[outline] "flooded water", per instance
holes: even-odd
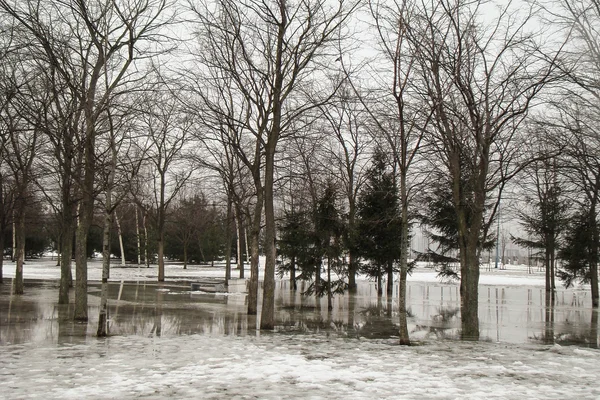
[[[232,280],[227,294],[207,294],[191,291],[189,281],[160,285],[153,282],[127,282],[110,284],[109,307],[110,335],[170,336],[199,334],[245,336],[258,334],[257,317],[246,315],[245,280]],[[480,327],[482,340],[512,343],[546,343],[575,344],[597,348],[600,339],[598,325],[598,312],[592,310],[590,296],[585,289],[558,290],[554,303],[546,299],[544,288],[528,286],[502,287],[481,285],[480,290]],[[398,319],[396,294],[389,300],[385,297],[378,299],[374,284],[360,281],[357,293],[334,297],[333,310],[328,310],[326,298],[316,302],[314,297],[301,296],[301,290],[291,291],[286,281],[278,282],[276,297],[277,330],[281,332],[303,333],[323,333],[340,336],[372,338],[394,338],[397,334]],[[37,342],[62,343],[84,342],[93,339],[97,328],[100,284],[89,284],[89,323],[72,323],[73,305],[57,306],[58,284],[54,281],[26,281],[26,295],[12,296],[9,283],[0,286],[0,344]],[[458,339],[460,324],[460,301],[458,284],[413,283],[408,284],[407,301],[409,313],[409,329],[412,340]]]

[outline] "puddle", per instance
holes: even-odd
[[[153,282],[118,282],[109,284],[110,335],[170,336],[200,334],[244,336],[260,334],[257,328],[258,317],[246,315],[245,281],[236,280],[231,284],[227,293],[208,293],[191,290],[191,284],[187,281],[160,284]],[[479,311],[481,340],[514,343],[546,343],[575,344],[597,348],[599,341],[598,312],[592,310],[589,292],[582,289],[558,290],[554,304],[547,307],[544,288],[523,286],[509,287],[495,287],[481,285]],[[301,296],[302,284],[296,292],[289,290],[289,282],[283,281],[277,284],[276,301],[277,331],[296,333],[324,333],[328,335],[374,339],[387,339],[396,337],[398,320],[396,294],[389,300],[385,297],[378,299],[374,284],[360,281],[357,293],[334,297],[333,310],[328,310],[326,297],[317,302],[313,297]],[[42,342],[69,344],[95,340],[100,292],[98,282],[89,285],[89,322],[81,324],[72,322],[73,304],[57,306],[58,284],[54,281],[26,281],[26,295],[10,296],[10,284],[0,285],[0,344]],[[460,302],[458,285],[410,282],[407,289],[407,299],[411,340],[428,340],[458,339],[460,326]],[[75,295],[71,291],[71,302]]]

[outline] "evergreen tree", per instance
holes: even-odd
[[[599,248],[598,237],[598,224],[594,214],[584,207],[575,214],[568,225],[563,246],[559,253],[559,257],[563,260],[562,268],[558,270],[558,276],[564,283],[567,288],[577,281],[588,284],[591,280],[591,274],[592,266],[597,264],[599,260],[597,249]]]
[[[280,229],[280,237],[278,241],[278,253],[282,255],[283,259],[279,262],[277,270],[279,277],[283,277],[284,274],[289,273],[291,286],[295,291],[297,288],[297,280],[311,280],[315,273],[315,268],[317,261],[313,228],[309,214],[304,211],[286,211]]]
[[[342,294],[348,286],[343,277],[347,276],[347,271],[341,260],[343,248],[342,239],[344,232],[344,226],[341,219],[340,211],[336,205],[337,197],[336,189],[332,181],[328,181],[324,191],[317,204],[315,215],[315,230],[316,246],[319,257],[320,265],[324,259],[326,263],[327,280],[322,283],[320,279],[315,281],[316,285],[315,290],[317,296],[322,296],[327,295],[328,299],[328,309],[332,310],[332,299],[334,294]],[[332,272],[336,274],[336,278],[332,280]]]
[[[543,180],[537,178],[536,185],[536,197],[526,197],[526,203],[532,207],[533,211],[529,213],[521,210],[518,214],[521,219],[521,224],[530,237],[526,238],[512,237],[513,242],[527,248],[538,250],[544,259],[546,272],[546,291],[555,290],[554,277],[554,269],[556,252],[559,245],[558,241],[566,224],[566,213],[568,204],[562,195],[561,188],[557,185],[555,181]]]
[[[400,258],[401,252],[401,227],[400,202],[393,172],[388,171],[388,164],[386,155],[381,149],[377,149],[374,155],[371,167],[367,173],[367,181],[364,189],[359,197],[358,208],[358,245],[359,255],[367,260],[367,264],[362,266],[362,271],[371,277],[377,280],[378,295],[382,295],[382,275],[387,271],[387,292],[390,296],[393,291],[393,282],[394,262]]]
[[[348,285],[345,279],[348,273],[346,267],[340,258],[344,249],[342,237],[345,233],[345,229],[337,203],[337,194],[336,189],[332,182],[328,182],[322,194],[312,208],[312,212],[304,210],[286,212],[280,230],[280,239],[278,240],[279,252],[285,258],[278,264],[278,273],[281,278],[285,273],[289,273],[292,286],[295,290],[297,280],[309,281],[310,284],[303,294],[328,297],[328,307],[332,309],[332,299],[334,295],[344,293]],[[324,267],[327,274],[326,280],[320,279]]]
[[[432,241],[438,245],[435,249],[428,248],[425,252],[417,256],[417,261],[430,261],[437,265],[438,276],[453,279],[460,279],[459,273],[453,265],[458,265],[459,261],[453,254],[459,251],[458,219],[453,201],[452,189],[447,179],[442,176],[437,176],[437,184],[431,192],[424,197],[425,211],[420,217],[421,223],[428,228],[426,233]],[[487,250],[493,248],[495,240],[494,236],[490,234],[485,240],[481,248]],[[467,225],[471,223],[472,215],[469,211],[471,207],[470,203],[465,205]],[[465,178],[465,183],[459,185],[463,191],[469,190],[469,179]],[[465,195],[465,199],[472,199],[472,195]]]

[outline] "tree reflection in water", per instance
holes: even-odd
[[[259,316],[248,316],[243,281],[238,285],[229,285],[233,292],[226,295],[191,292],[186,282],[168,283],[162,285],[152,282],[126,283],[111,283],[109,287],[110,309],[110,335],[162,336],[199,334],[244,336],[259,334],[256,329]],[[481,339],[518,343],[531,341],[543,343],[578,344],[598,348],[598,311],[592,311],[588,293],[584,290],[558,290],[555,296],[546,297],[544,287],[482,287],[480,305]],[[378,299],[374,284],[360,281],[356,293],[336,296],[329,311],[324,299],[302,296],[302,290],[290,290],[289,282],[283,281],[277,286],[276,301],[276,331],[296,333],[324,333],[331,335],[379,339],[395,339],[398,335],[398,300],[394,297]],[[57,283],[28,281],[27,295],[11,296],[9,284],[0,286],[0,343],[47,342],[74,343],[92,338],[97,325],[99,294],[94,284],[90,285],[89,309],[90,321],[86,324],[74,324],[72,305],[56,305]],[[412,339],[420,341],[458,338],[460,328],[460,304],[457,285],[451,284],[408,283],[407,304],[409,308],[408,328]]]

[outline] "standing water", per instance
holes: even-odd
[[[232,280],[227,293],[206,293],[191,290],[189,282],[184,281],[162,284],[151,282],[114,282],[109,285],[109,327],[111,335],[166,336],[200,334],[245,336],[259,334],[256,328],[260,317],[246,315],[245,280]],[[512,343],[526,343],[530,342],[572,344],[597,347],[599,342],[598,312],[592,310],[590,297],[587,290],[581,289],[558,290],[553,304],[547,304],[544,288],[534,286],[482,286],[480,288],[479,311],[481,340]],[[391,298],[377,296],[377,290],[372,282],[359,282],[357,293],[335,296],[332,310],[328,310],[326,297],[318,300],[311,296],[302,295],[303,284],[295,291],[290,290],[289,282],[281,281],[277,286],[276,299],[277,331],[289,333],[324,333],[346,337],[374,339],[393,339],[397,337],[398,325],[396,291]],[[56,305],[58,285],[55,281],[28,281],[25,296],[10,295],[10,284],[0,285],[0,343],[47,342],[60,342],[77,338],[83,340],[94,335],[97,325],[100,290],[99,284],[89,284],[90,321],[86,324],[72,322],[73,305]],[[460,305],[459,286],[455,284],[409,282],[407,290],[408,326],[412,340],[423,341],[460,338]]]

